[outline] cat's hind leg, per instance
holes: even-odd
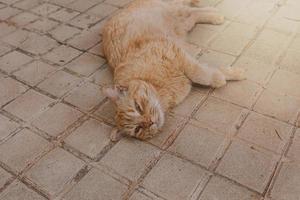
[[[221,87],[225,85],[227,80],[241,80],[245,79],[244,72],[242,69],[238,68],[223,67],[219,68],[212,67],[206,66],[208,65],[201,64],[194,58],[187,54],[184,54],[185,63],[183,67],[185,75],[193,82],[196,83],[217,88]]]
[[[218,25],[224,23],[224,16],[217,12],[213,12],[201,11],[201,8],[182,7],[182,9],[181,10],[175,9],[177,13],[177,21],[175,27],[175,31],[180,34],[178,35],[186,35],[197,23],[204,24],[209,24]]]

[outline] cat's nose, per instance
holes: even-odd
[[[154,124],[153,123],[150,119],[149,121],[143,121],[141,124],[141,125],[143,128],[147,128],[152,127],[150,126]]]

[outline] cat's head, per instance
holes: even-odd
[[[143,81],[139,80],[135,80],[130,82],[128,88],[117,86],[104,88],[104,92],[111,100],[115,104],[116,108],[116,114],[115,118],[118,129],[118,135],[123,134],[138,138],[143,140],[151,138],[157,134],[162,127],[164,123],[164,114],[158,97],[154,88],[149,84]],[[116,132],[113,134],[117,134]]]

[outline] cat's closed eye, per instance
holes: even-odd
[[[143,112],[139,104],[135,101],[135,107],[137,111],[141,114],[143,114]]]
[[[135,129],[134,133],[135,131],[135,135],[136,134],[140,132],[142,128],[141,126],[137,126]]]

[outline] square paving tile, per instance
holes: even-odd
[[[135,191],[132,196],[131,196],[129,200],[151,200],[154,198],[148,197],[145,195],[137,191]]]
[[[298,200],[300,195],[300,190],[299,186],[300,182],[300,163],[298,162],[286,162],[288,163],[284,163],[281,169],[271,192],[270,196],[275,199],[278,200]]]
[[[43,33],[47,33],[50,30],[57,26],[59,23],[52,20],[46,19],[47,18],[42,18],[28,25],[27,28],[30,29],[37,31],[43,34]]]
[[[201,195],[199,200],[212,200],[216,199],[225,200],[259,200],[259,197],[254,193],[250,191],[227,180],[226,179],[214,176],[209,182],[204,191]]]
[[[280,49],[284,49],[289,39],[288,35],[284,33],[280,33],[273,30],[265,29],[259,36],[257,40],[245,51],[244,55],[251,58],[255,59],[268,64],[274,64],[277,60],[281,52]]]
[[[224,32],[217,37],[212,43],[210,46],[212,49],[216,50],[233,55],[239,55],[241,52],[255,35],[257,30],[254,26],[238,23],[234,22],[228,26],[224,31]],[[234,41],[236,42],[231,42]]]
[[[54,19],[60,21],[66,22],[70,20],[76,16],[80,14],[80,13],[71,9],[66,8],[62,8],[64,9],[61,9],[54,13],[50,14],[50,16],[49,17]]]
[[[179,129],[182,127],[186,120],[185,118],[178,116],[174,116],[168,115],[166,116],[165,117],[165,123],[160,132],[154,137],[149,140],[150,143],[155,145],[159,147],[163,147],[171,135],[175,133],[178,133]]]
[[[247,108],[251,108],[258,96],[262,90],[262,87],[260,86],[256,83],[251,81],[245,80],[244,81],[230,82],[225,86],[221,88],[215,90],[212,95],[219,98]]]
[[[277,94],[274,92],[269,90],[265,90],[262,94],[257,102],[254,107],[254,110],[260,113],[265,114],[285,122],[294,123],[300,110],[299,111],[300,105],[300,98],[296,98],[291,96],[279,94]]]
[[[200,56],[198,60],[199,60],[200,63],[207,64],[208,66],[217,67],[228,67],[234,62],[235,58],[236,57],[226,54],[211,50],[208,50],[202,53],[204,54]]]
[[[50,104],[54,102],[54,100],[33,90],[29,90],[24,94],[16,99],[12,102],[3,108],[5,110],[22,119],[25,121],[27,121],[35,117],[48,107]]]
[[[95,169],[92,169],[67,195],[65,195],[64,199],[69,200],[80,200],[84,199],[93,200],[99,199],[99,197],[104,200],[109,199],[113,200],[114,199],[122,199],[122,194],[127,190],[127,186],[121,183],[109,176]]]
[[[298,56],[300,52],[300,49],[289,49],[280,64],[281,68],[286,70],[292,72],[299,74],[300,74],[300,71],[297,64],[298,63],[300,62],[300,58]]]
[[[197,107],[202,102],[206,95],[202,90],[194,89],[192,89],[190,93],[186,99],[173,109],[173,111],[177,114],[184,116],[190,116]]]
[[[113,84],[113,78],[112,71],[106,64],[105,67],[98,70],[91,76],[91,80],[95,83],[102,86],[111,85]]]
[[[3,187],[7,182],[11,177],[12,179],[12,177],[8,172],[1,168],[0,169],[0,188],[4,188]]]
[[[32,122],[33,125],[42,130],[46,132],[50,135],[52,136],[56,136],[63,132],[66,128],[76,121],[82,114],[78,111],[72,108],[61,103],[59,103],[54,106],[42,114],[36,119]]]
[[[31,164],[34,159],[44,151],[49,143],[46,140],[27,129],[23,129],[23,130],[19,132],[14,136],[7,141],[0,145],[0,160],[5,163],[14,170],[18,172],[19,172],[24,169],[27,165]]]
[[[9,185],[7,189],[3,191],[4,192],[0,194],[0,200],[46,200],[46,198],[45,198],[34,191],[19,181],[15,181],[10,185]]]
[[[27,83],[32,86],[36,85],[37,84],[43,80],[57,69],[53,66],[41,61],[37,60],[37,61],[32,62],[23,67],[19,70],[14,73],[14,74],[18,79],[23,81]]]
[[[81,54],[81,52],[71,47],[65,46],[66,45],[62,45],[54,49],[50,52],[45,55],[44,58],[57,64],[62,65],[66,64],[67,63],[73,59]]]
[[[240,129],[238,135],[239,137],[249,141],[267,149],[271,150],[278,153],[281,153],[284,147],[288,141],[292,131],[292,126],[282,122],[264,116],[253,112],[247,118]]]
[[[16,47],[21,46],[21,44],[27,40],[32,33],[28,31],[20,29],[2,38],[2,42],[3,41],[7,43]]]
[[[103,1],[107,4],[108,4],[119,7],[122,7],[131,2],[133,0],[105,0],[107,1]]]
[[[59,45],[58,44],[56,41],[49,37],[44,35],[42,36],[35,33],[30,33],[29,35],[25,35],[23,40],[20,41],[20,48],[33,54],[43,54],[47,52],[51,49]]]
[[[63,25],[60,25],[56,27],[52,30],[50,32],[51,35],[56,39],[60,41],[64,41],[71,38],[72,37],[77,34],[80,33],[80,30],[78,29],[77,28],[62,24]]]
[[[102,42],[99,43],[87,51],[93,54],[98,55],[104,57],[104,55],[102,47]]]
[[[240,13],[236,18],[237,21],[244,23],[258,26],[259,27],[263,26],[264,24],[272,14],[272,12],[274,8],[274,2],[272,1],[254,1],[249,4],[243,9],[242,9]]]
[[[234,63],[233,67],[241,68],[245,70],[245,75],[248,81],[249,80],[250,80],[262,85],[265,85],[272,74],[276,67],[275,65],[269,64],[256,60],[252,58],[247,58],[249,57],[242,56]]]
[[[10,7],[6,7],[2,9],[1,8],[0,16],[0,20],[5,20],[11,17],[16,15],[21,12],[21,10],[14,8]]]
[[[299,128],[296,132],[293,140],[289,150],[288,153],[288,157],[292,158],[292,159],[300,161],[299,155],[300,151],[300,130]]]
[[[81,28],[88,28],[92,25],[94,24],[101,19],[101,18],[94,16],[92,16],[84,13],[80,15],[71,20],[69,23],[74,26]]]
[[[94,84],[88,82],[74,90],[71,94],[64,99],[66,101],[84,110],[88,111],[90,110],[103,101],[105,98],[104,94],[102,92],[100,87]]]
[[[242,108],[229,103],[218,99],[213,97],[209,97],[206,101],[195,114],[195,118],[198,122],[204,126],[222,133],[226,133],[230,134],[236,131],[236,126],[240,124],[239,123],[243,116],[243,110]]]
[[[241,141],[235,140],[231,145],[225,155],[222,159],[217,169],[217,172],[246,186],[261,193],[263,192],[268,183],[273,171],[275,167],[276,161],[278,158],[269,152],[263,151],[257,147],[246,143]]]
[[[21,27],[19,26],[24,26],[32,22],[36,21],[36,20],[40,17],[36,15],[28,12],[23,12],[19,14],[10,19],[11,22],[15,24],[15,25]]]
[[[69,183],[84,166],[84,162],[80,160],[71,154],[59,148],[56,148],[41,159],[25,174],[31,180],[37,184],[42,188],[50,193],[51,196],[59,192],[65,185]]]
[[[66,144],[67,144],[78,150],[93,159],[95,159],[97,156],[105,146],[109,144],[110,140],[110,133],[112,129],[112,127],[100,122],[93,119],[90,119],[87,121],[73,132],[73,133],[64,140]]]
[[[63,6],[67,6],[69,4],[75,1],[76,0],[52,0],[51,2],[55,4]]]
[[[1,56],[9,52],[14,49],[14,48],[7,44],[1,41],[0,42],[0,56]]]
[[[295,32],[297,30],[297,26],[298,26],[297,22],[290,20],[283,16],[278,12],[269,19],[265,26],[265,27],[276,30],[276,31],[289,33],[291,32]]]
[[[1,0],[1,2],[6,4],[10,5],[18,1],[19,0]]]
[[[198,127],[189,123],[181,132],[175,141],[169,149],[169,150],[174,152],[187,158],[199,164],[208,168],[212,162],[217,157],[217,153],[222,150],[222,142],[224,142],[224,136],[214,133],[204,128]]]
[[[32,61],[32,59],[31,57],[17,51],[13,51],[13,52],[7,54],[0,58],[0,69],[8,73],[10,73],[20,68],[24,65]]]
[[[179,200],[186,199],[190,196],[192,192],[198,184],[202,180],[207,178],[208,173],[202,169],[176,157],[166,154],[160,160],[156,165],[145,178],[142,184],[145,188],[167,199]]]
[[[100,32],[82,31],[81,33],[75,36],[71,39],[67,41],[68,44],[74,47],[82,50],[86,50],[92,47],[99,42],[100,42],[101,38],[100,37]]]
[[[67,5],[67,7],[73,10],[77,10],[78,11],[83,12],[100,2],[101,1],[93,0],[85,0],[84,2],[80,0],[76,0],[72,2]]]
[[[207,27],[203,26],[203,24],[197,24],[190,33],[189,35],[188,33],[188,41],[193,44],[195,44],[202,47],[207,46],[210,41],[217,35],[217,32]]]
[[[102,3],[95,6],[87,11],[88,14],[100,17],[101,19],[109,15],[117,10],[117,7],[112,6],[108,4]]]
[[[143,142],[135,140],[127,139],[123,139],[112,148],[100,161],[100,163],[105,165],[113,169],[118,173],[133,181],[137,180],[142,174],[152,160],[159,155],[159,150],[152,146],[148,144],[144,144]]]
[[[94,115],[98,116],[99,117],[112,124],[115,124],[115,122],[114,118],[116,113],[115,106],[112,102],[108,100],[109,101],[104,102],[94,113]]]
[[[12,79],[8,77],[4,77],[0,75],[0,106],[2,106],[15,98],[26,91],[27,89],[27,87],[19,82]]]
[[[17,123],[2,115],[0,115],[0,141],[6,137],[12,132],[19,126],[18,123]]]
[[[10,33],[16,30],[15,26],[9,25],[7,23],[1,22],[0,25],[0,37],[2,37],[9,34]]]
[[[83,54],[65,66],[67,68],[70,70],[82,75],[87,76],[89,76],[102,66],[106,61],[102,58],[98,56],[89,53],[85,53]]]
[[[38,85],[39,88],[55,96],[60,97],[67,93],[69,91],[78,84],[81,80],[81,79],[66,72],[62,71],[58,71],[47,79],[42,82]]]
[[[39,15],[46,16],[51,13],[53,13],[53,12],[58,10],[61,7],[52,4],[46,3],[43,4],[32,9],[30,10],[33,12]]]
[[[25,10],[30,9],[38,5],[40,2],[39,0],[22,0],[24,1],[19,1],[14,4],[15,7],[20,8]]]
[[[298,87],[292,87],[290,86],[295,86],[300,84],[300,75],[296,74],[283,70],[277,70],[275,73],[267,86],[267,88],[276,92],[277,93],[282,94],[286,94],[292,96],[296,96],[294,97],[300,98],[300,89],[299,91]]]

